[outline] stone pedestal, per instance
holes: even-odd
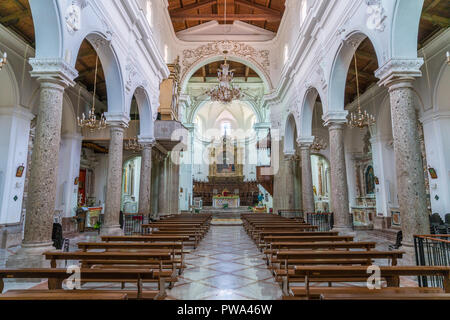
[[[101,230],[101,235],[119,235],[123,234],[123,230],[120,227],[119,220],[121,203],[122,181],[122,169],[123,147],[123,143],[124,129],[128,123],[125,118],[118,120],[120,119],[109,120],[107,114],[107,119],[110,130],[110,143],[108,157],[108,165],[107,184],[104,220]]]
[[[50,61],[30,59],[30,63],[33,67],[32,76],[36,76],[40,82],[40,101],[37,119],[35,139],[29,180],[24,235],[21,247],[15,255],[10,256],[5,265],[9,268],[32,267],[36,268],[46,266],[47,264],[42,253],[46,251],[54,249],[52,239],[52,230],[55,206],[59,151],[60,147],[63,97],[65,87],[73,84],[73,79],[77,76],[77,72],[63,61],[49,60]]]
[[[380,84],[387,86],[389,89],[393,130],[394,146],[397,180],[398,197],[401,216],[404,247],[413,247],[413,234],[428,234],[430,231],[425,186],[424,170],[420,143],[419,139],[415,103],[415,95],[413,85],[415,77],[421,76],[420,67],[423,63],[423,59],[411,59],[409,60],[392,60],[378,70],[376,75],[381,79]]]
[[[326,126],[328,126],[330,139],[329,138],[330,152],[331,186],[331,207],[334,214],[334,230],[346,233],[352,233],[349,205],[348,188],[346,168],[344,142],[344,128],[346,124],[346,119],[345,117],[337,119],[328,119],[324,116],[326,120]]]
[[[304,213],[311,213],[315,212],[314,192],[313,187],[312,176],[311,161],[310,148],[312,144],[313,139],[309,139],[307,140],[303,139],[299,139],[298,142],[300,148],[301,156],[302,196],[303,209]]]
[[[145,215],[149,215],[151,212],[151,182],[152,160],[152,148],[155,140],[149,141],[142,139],[140,139],[140,143],[143,145],[143,149],[141,152],[142,161],[141,159],[140,185],[139,194],[139,213]]]

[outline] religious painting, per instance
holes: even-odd
[[[391,225],[394,226],[401,226],[401,219],[400,212],[396,211],[391,211],[392,220],[391,221]]]
[[[437,179],[438,177],[435,169],[431,167],[429,167],[428,170],[432,179]]]
[[[22,177],[23,173],[25,168],[24,165],[22,165],[18,167],[16,173],[16,177]]]
[[[230,174],[235,172],[235,165],[233,164],[217,164],[217,173],[222,174]]]
[[[366,193],[367,195],[376,193],[375,192],[375,179],[374,170],[372,166],[368,166],[365,173],[366,191]]]

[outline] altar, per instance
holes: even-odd
[[[217,195],[213,197],[213,207],[216,208],[222,208],[226,207],[231,208],[239,208],[240,204],[240,197],[236,195],[230,196]]]

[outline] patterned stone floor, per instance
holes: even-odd
[[[262,256],[241,226],[217,227],[212,228],[196,250],[186,256],[187,268],[174,288],[168,291],[168,299],[199,300],[270,300],[281,299],[281,289],[267,269]]]

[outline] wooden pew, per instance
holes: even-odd
[[[143,297],[142,282],[154,280],[156,276],[152,270],[136,269],[119,270],[121,269],[108,270],[102,269],[82,269],[80,271],[80,278],[82,282],[87,281],[95,281],[102,280],[108,282],[113,282],[115,281],[137,283],[136,297],[139,299]],[[14,279],[18,278],[25,279],[48,279],[48,290],[62,290],[63,281],[73,275],[67,272],[67,269],[47,268],[41,268],[39,269],[12,269],[0,270],[0,292],[3,292],[4,286],[4,279]],[[155,299],[160,299],[165,297],[165,287],[163,286],[156,291],[146,291],[147,296],[149,293]],[[110,293],[118,293],[118,291],[110,292],[107,290],[97,292]]]
[[[62,252],[58,251],[52,252],[45,252],[44,255],[47,260],[50,260],[51,268],[57,268],[57,260],[76,260],[80,261],[82,268],[104,268],[120,270],[141,268],[154,269],[155,276],[158,280],[152,279],[147,282],[158,282],[158,286],[165,286],[166,280],[169,282],[169,287],[173,287],[173,283],[177,281],[177,272],[176,263],[172,258],[172,253],[168,250],[157,250],[159,251],[147,252],[85,252],[81,251],[73,252]],[[122,283],[122,287],[126,281],[116,281]],[[104,279],[98,279],[99,281],[88,281],[95,282],[100,282]]]
[[[305,287],[297,287],[291,286],[290,291],[290,295],[298,297],[304,297],[308,298],[312,297],[316,298],[323,294],[330,298],[334,295],[373,295],[377,294],[389,296],[395,296],[395,293],[410,295],[434,293],[433,294],[445,293],[450,294],[450,267],[432,266],[380,266],[380,277],[386,281],[387,288],[370,290],[366,287],[311,287],[311,282],[318,282],[333,279],[337,282],[366,282],[370,275],[367,271],[367,266],[295,266],[293,274],[289,273],[287,277],[287,287],[289,290],[290,283],[301,282],[305,283]],[[439,288],[408,288],[400,287],[400,276],[443,276],[443,289]]]
[[[119,292],[105,292],[97,291],[77,290],[72,291],[66,290],[46,290],[48,291],[40,290],[11,290],[3,294],[0,294],[0,301],[28,301],[26,300],[37,301],[41,300],[48,301],[57,301],[66,300],[73,301],[80,300],[84,301],[91,300],[97,301],[106,300],[128,300],[128,294]]]
[[[114,242],[110,243],[106,242],[78,242],[78,247],[81,251],[85,251],[99,249],[104,249],[105,252],[118,251],[123,252],[124,250],[127,252],[131,250],[139,250],[139,252],[161,250],[164,252],[169,249],[172,255],[171,261],[176,264],[178,269],[179,269],[178,273],[180,276],[184,267],[185,269],[184,258],[184,248],[182,242],[164,242],[160,243],[156,242],[147,243],[135,242]]]

